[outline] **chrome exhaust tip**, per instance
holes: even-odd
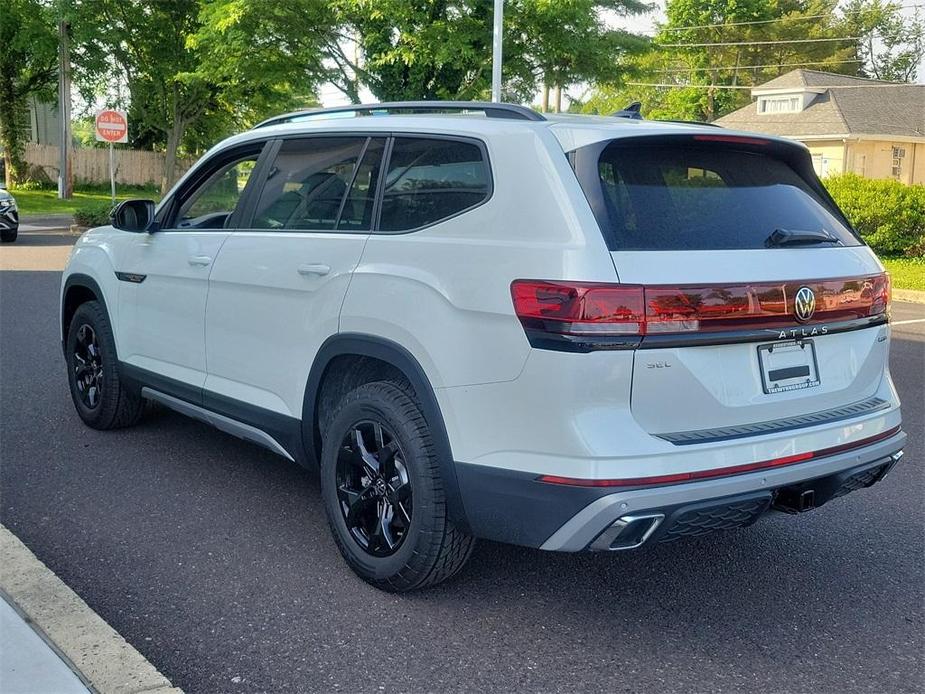
[[[664,519],[664,513],[652,513],[650,514],[635,514],[622,516],[602,532],[590,546],[590,550],[601,551],[613,551],[628,550],[638,548],[648,540]]]

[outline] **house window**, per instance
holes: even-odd
[[[891,172],[893,177],[898,178],[902,177],[902,168],[903,160],[905,157],[905,147],[892,146],[892,165]]]
[[[768,97],[760,98],[758,102],[758,110],[761,114],[784,113],[793,113],[802,111],[802,98],[798,96],[787,96],[785,97]]]

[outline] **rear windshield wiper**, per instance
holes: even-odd
[[[795,230],[779,228],[773,231],[765,240],[765,247],[780,247],[810,245],[815,245],[828,243],[841,245],[841,241],[835,236],[824,229],[818,230]]]

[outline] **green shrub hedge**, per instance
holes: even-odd
[[[851,173],[826,178],[823,182],[829,192],[863,238],[878,254],[889,256],[920,256],[925,254],[925,185],[908,185],[892,180],[872,180]]]
[[[76,208],[74,215],[75,223],[81,226],[94,227],[106,225],[110,223],[110,213],[113,207],[111,201],[94,201],[85,203]]]

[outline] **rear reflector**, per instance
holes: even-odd
[[[545,475],[538,477],[537,481],[553,484],[586,487],[631,487],[680,483],[734,475],[766,469],[785,466],[817,459],[862,447],[892,437],[900,431],[901,426],[896,426],[880,434],[853,442],[815,451],[776,458],[769,460],[727,467],[672,474],[622,479],[587,479]]]
[[[680,334],[791,328],[798,322],[809,326],[878,316],[888,314],[890,301],[890,283],[888,275],[882,273],[868,276],[796,282],[762,282],[743,284],[725,284],[652,286],[534,280],[516,280],[510,285],[515,311],[528,333],[600,337],[609,336],[643,336],[649,334]],[[805,301],[797,313],[796,296],[804,288],[810,289],[814,298],[812,309],[807,312]]]

